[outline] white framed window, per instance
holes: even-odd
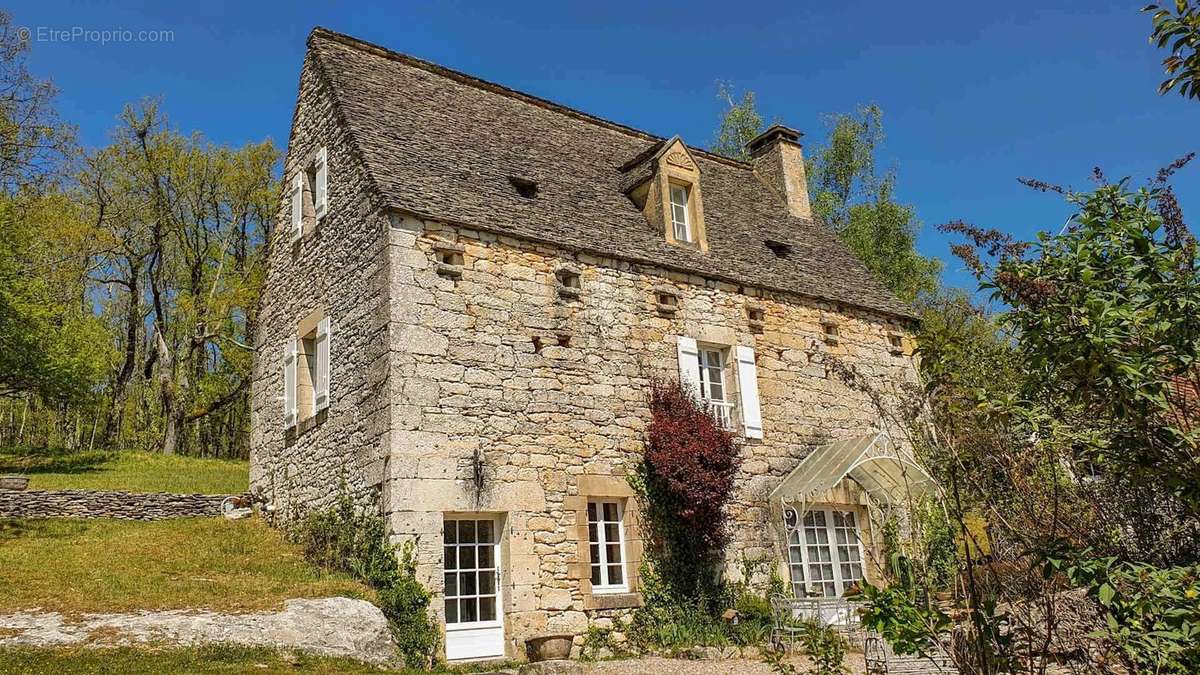
[[[805,512],[799,523],[794,508],[785,511],[785,527],[788,539],[788,564],[793,591],[796,597],[841,597],[854,584],[863,580],[863,554],[861,536],[855,512],[835,509],[815,509]]]
[[[625,552],[623,518],[623,504],[616,500],[603,500],[601,501],[589,501],[587,507],[590,557],[591,565],[591,584],[593,593],[607,593],[628,592],[629,587],[625,567]]]
[[[709,405],[713,413],[724,429],[733,429],[735,420],[734,405],[728,396],[725,380],[725,368],[727,361],[725,350],[704,347],[700,347],[698,353],[700,392],[700,398]]]
[[[670,184],[670,192],[671,214],[674,238],[678,241],[691,243],[692,239],[688,208],[690,189],[686,186]]]
[[[739,423],[746,438],[760,439],[764,438],[762,415],[758,392],[757,371],[753,347],[740,345],[732,347],[698,344],[694,338],[682,335],[677,337],[677,352],[681,385],[697,400],[708,405],[723,427],[731,431],[737,431]],[[736,364],[735,377],[726,377],[729,367]]]
[[[314,197],[314,211],[317,218],[322,218],[327,211],[328,199],[328,171],[327,152],[326,148],[322,147],[315,158],[313,187]]]

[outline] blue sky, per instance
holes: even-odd
[[[958,218],[1028,236],[1040,229],[1058,229],[1069,211],[1061,202],[1018,185],[1015,177],[1027,175],[1084,189],[1092,166],[1140,180],[1185,151],[1200,149],[1200,103],[1156,94],[1161,55],[1146,42],[1151,22],[1136,10],[1146,0],[1012,0],[1003,3],[792,0],[771,6],[723,2],[591,3],[380,2],[374,5],[326,2],[42,2],[8,2],[15,25],[29,27],[34,38],[31,68],[61,88],[59,108],[89,146],[104,143],[124,103],[159,95],[175,125],[185,131],[199,130],[213,141],[236,145],[270,136],[282,147],[286,141],[306,35],[315,24],[328,27],[663,136],[679,133],[690,145],[708,146],[720,116],[714,83],[721,79],[757,93],[762,114],[805,131],[810,145],[824,138],[823,115],[872,101],[882,106],[888,139],[881,158],[899,173],[899,198],[914,205],[924,224],[919,248],[947,261],[946,281],[972,287],[935,225]],[[170,42],[101,43],[86,39],[50,40],[49,28],[69,32],[76,27],[87,30],[172,31]],[[1175,181],[1185,210],[1200,203],[1200,161]]]

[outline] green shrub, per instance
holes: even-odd
[[[389,543],[385,523],[380,515],[358,510],[344,488],[333,508],[307,514],[292,531],[292,536],[304,549],[306,558],[323,569],[346,572],[376,589],[379,607],[386,617],[403,658],[409,667],[426,667],[430,665],[440,632],[428,616],[429,594],[415,578],[414,542],[408,542],[398,551]]]
[[[813,622],[806,622],[799,636],[800,643],[812,662],[811,672],[815,675],[842,675],[848,672],[844,665],[844,660],[849,646],[847,640],[832,627]]]
[[[1123,562],[1111,557],[1088,558],[1089,550],[1076,556],[1052,557],[1045,562],[1046,575],[1063,572],[1073,584],[1084,587],[1098,606],[1107,624],[1108,632],[1139,672],[1170,673],[1200,673],[1200,565],[1161,568],[1142,563]]]

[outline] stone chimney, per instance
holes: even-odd
[[[746,147],[752,158],[755,173],[761,180],[778,193],[793,216],[808,219],[812,216],[807,188],[805,167],[800,142],[801,132],[776,123],[747,143]]]

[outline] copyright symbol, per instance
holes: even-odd
[[[25,27],[19,27],[17,30],[17,36],[19,40],[23,42],[27,42],[30,38],[30,32],[29,28]]]

